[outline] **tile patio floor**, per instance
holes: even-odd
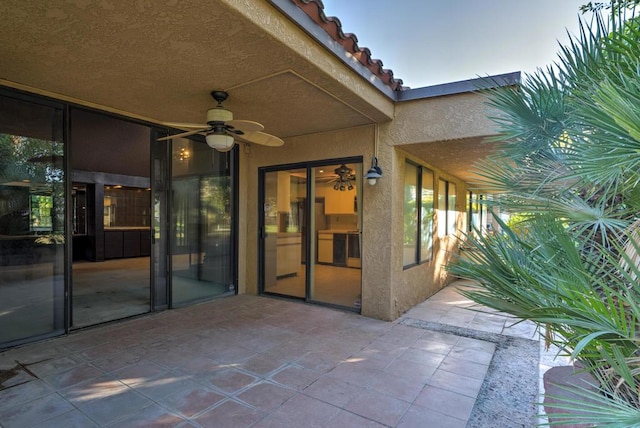
[[[408,317],[532,339],[533,328],[525,323],[512,328],[504,317],[466,310],[471,305],[449,286],[392,323],[327,308],[262,297],[241,295],[108,325],[0,353],[0,427],[129,427],[133,426],[232,427],[465,427],[495,349],[493,343],[401,325],[401,320]]]

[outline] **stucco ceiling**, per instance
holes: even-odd
[[[443,170],[452,175],[459,178],[468,183],[473,183],[478,181],[479,177],[474,171],[475,169],[474,165],[478,160],[486,157],[492,153],[497,146],[493,143],[488,142],[480,138],[469,138],[439,142],[402,145],[402,149],[419,158],[423,159],[433,166]]]
[[[214,89],[228,90],[230,96],[224,107],[234,112],[235,118],[257,121],[265,125],[265,131],[283,138],[372,123],[378,112],[363,100],[359,100],[331,78],[327,71],[313,65],[314,60],[296,51],[232,7],[235,2],[224,0],[134,0],[71,0],[65,1],[5,0],[0,3],[2,22],[0,29],[0,79],[43,90],[161,122],[204,122],[206,110],[216,104],[209,94]],[[267,8],[265,13],[274,18],[273,27],[292,25],[284,16],[266,3],[244,2],[243,7]]]
[[[236,119],[254,120],[263,124],[266,132],[285,138],[390,121],[395,114],[393,100],[375,89],[364,77],[321,46],[268,1],[247,0],[4,0],[0,2],[0,81],[38,90],[85,104],[157,122],[204,122],[207,109],[216,104],[209,94],[213,90],[226,90],[230,95],[224,106],[233,112]],[[470,166],[476,158],[486,154],[485,147],[475,140],[401,145],[403,149],[431,164],[467,181],[471,181]]]

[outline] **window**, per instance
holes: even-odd
[[[430,261],[432,257],[433,239],[433,228],[434,198],[433,173],[429,170],[422,168],[421,197],[421,218],[420,229],[421,231],[420,262]]]
[[[484,206],[484,200],[485,196],[480,194],[476,194],[472,192],[468,192],[468,207],[467,211],[468,221],[468,232],[474,232],[474,230],[482,231],[483,227],[486,217],[486,206]]]
[[[417,195],[418,181],[418,172],[419,168],[414,164],[406,163],[405,167],[404,190],[404,223],[403,246],[403,262],[404,266],[415,264],[417,255],[418,227],[418,222],[419,218],[418,213]]]
[[[456,222],[457,220],[456,203],[457,187],[455,183],[448,182],[447,197],[447,234],[454,234],[456,230]]]
[[[456,210],[456,198],[457,188],[456,184],[441,179],[439,180],[438,203],[438,236],[443,237],[450,234],[454,234],[456,230],[457,213]]]
[[[51,195],[46,195],[30,194],[30,230],[34,232],[51,231],[53,230],[52,216],[53,198]]]
[[[403,265],[406,267],[431,260],[433,244],[433,212],[434,204],[433,173],[427,169],[408,162],[405,165],[404,192],[404,224],[403,247]]]

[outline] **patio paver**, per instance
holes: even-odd
[[[0,371],[16,368],[16,361],[30,368],[0,386],[0,427],[49,426],[126,426],[261,427],[289,426],[326,427],[465,427],[495,350],[494,343],[400,324],[406,318],[443,323],[495,333],[531,338],[532,328],[523,323],[511,330],[509,319],[499,314],[483,314],[465,309],[472,305],[449,287],[413,309],[395,322],[385,322],[342,311],[283,300],[241,295],[80,331],[70,335],[0,353]]]

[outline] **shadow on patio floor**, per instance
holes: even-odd
[[[100,327],[0,353],[0,427],[49,426],[109,426],[334,427],[454,427],[477,426],[478,393],[485,394],[487,379],[496,378],[491,363],[509,339],[532,341],[535,328],[523,323],[512,327],[504,316],[468,311],[471,302],[464,300],[451,285],[392,323],[322,307],[263,297],[240,295]]]

